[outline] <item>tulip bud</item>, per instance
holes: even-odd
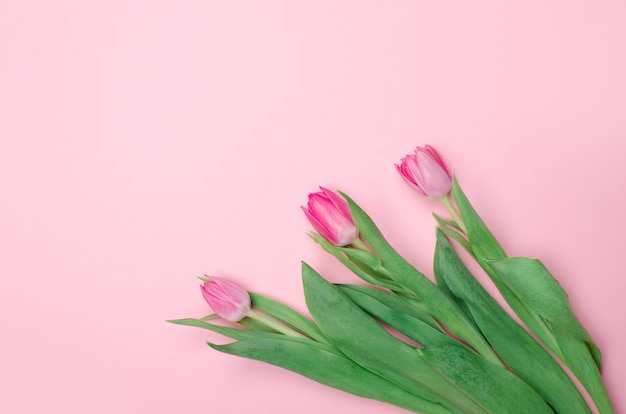
[[[450,191],[452,187],[452,183],[451,174],[441,156],[433,147],[427,145],[423,148],[417,147],[414,154],[410,154],[404,157],[401,161],[401,165],[395,165],[397,170],[407,183],[424,195],[430,198],[440,198],[447,195]]]
[[[336,246],[345,246],[351,244],[356,240],[358,232],[350,214],[349,207],[345,199],[334,192],[324,188],[320,187],[321,192],[309,194],[307,207],[302,206],[302,209],[311,224],[316,231],[329,242]]]
[[[201,291],[204,298],[215,313],[222,318],[232,322],[236,322],[247,316],[251,308],[251,300],[247,291],[231,281],[216,277],[207,277],[207,281],[201,286]]]

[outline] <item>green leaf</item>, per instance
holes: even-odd
[[[396,339],[373,319],[357,306],[336,287],[325,280],[310,267],[303,262],[303,280],[305,296],[308,308],[319,327],[330,342],[349,358],[361,366],[418,396],[434,403],[439,403],[454,412],[485,413],[475,402],[450,384],[415,354],[414,348]]]
[[[533,259],[521,258],[525,263],[512,265],[509,261],[520,258],[507,258],[505,253],[467,199],[455,179],[452,194],[466,226],[470,244],[469,249],[462,244],[488,274],[506,301],[525,324],[571,369],[591,395],[597,405],[605,408],[607,413],[611,413],[610,402],[601,381],[599,371],[601,359],[599,350],[571,311],[565,293],[555,280],[539,262],[532,263]],[[597,367],[596,373],[590,367],[590,357]],[[516,266],[525,267],[524,271],[515,269]]]
[[[488,345],[474,324],[449,296],[396,252],[386,240],[371,218],[351,199],[347,195],[340,193],[348,203],[353,220],[363,238],[381,258],[383,265],[388,271],[394,281],[415,294],[417,298],[421,300],[434,317],[444,325],[456,336],[469,344],[486,358],[495,363],[499,363],[499,359]]]
[[[458,345],[444,345],[425,348],[416,351],[427,361],[432,364],[433,368],[448,378],[451,382],[464,390],[483,406],[486,412],[494,413],[512,413],[553,414],[552,410],[543,399],[529,386],[523,381],[502,367],[489,362],[463,347]]]
[[[498,273],[505,284],[515,293],[517,297],[533,311],[539,315],[551,325],[559,325],[576,337],[584,341],[591,342],[591,339],[572,311],[566,293],[557,280],[553,277],[539,260],[522,257],[511,257],[487,262]]]
[[[346,255],[342,249],[332,244],[320,235],[316,233],[309,233],[310,237],[317,243],[327,252],[333,256],[356,275],[366,282],[393,290],[397,290],[401,288],[386,276],[382,277],[374,272],[369,272],[361,267],[360,263],[356,263],[346,256]]]
[[[587,390],[598,407],[602,407],[602,412],[612,413],[611,405],[600,375],[601,357],[599,349],[576,317],[569,304],[566,292],[539,260],[522,257],[514,257],[489,262],[492,268],[499,274],[502,279],[529,309],[547,323],[557,343],[563,359],[566,364]]]
[[[409,305],[401,298],[393,294],[381,291],[376,289],[353,285],[338,285],[341,291],[363,310],[375,318],[380,320],[403,334],[413,340],[424,346],[433,345],[451,344],[456,342],[451,337],[446,334],[437,326],[435,321],[427,315],[420,315]],[[425,317],[428,322],[423,321],[421,317]]]
[[[553,326],[555,336],[564,356],[564,361],[574,374],[578,378],[593,400],[600,413],[605,414],[612,414],[615,412],[603,382],[597,363],[597,354],[599,350],[588,342],[583,341],[578,338],[572,336],[569,332],[562,330],[562,326]]]
[[[458,231],[462,231],[461,227],[458,224],[455,220],[453,220],[445,219],[435,213],[432,213],[434,217],[440,226],[444,227],[449,227],[454,229]]]
[[[248,317],[239,321],[238,323],[243,326],[249,329],[254,331],[265,332],[278,333],[278,331],[257,320]]]
[[[252,302],[252,306],[273,317],[315,340],[321,342],[327,342],[320,330],[314,323],[299,313],[287,306],[257,293],[249,292]]]
[[[448,283],[439,270],[437,266],[438,264],[436,260],[437,256],[437,251],[436,249],[435,254],[434,273],[436,282],[440,289],[444,291],[447,295],[451,297],[457,305],[466,315],[470,316],[470,320],[474,323],[478,330],[478,326],[473,318],[473,316],[466,302],[458,297],[448,285]],[[460,236],[460,234],[446,227],[436,229],[437,238],[439,238],[439,234],[442,232],[446,235],[458,241],[456,237],[449,234],[449,233],[453,233],[466,243],[468,242]]]
[[[383,278],[384,279],[390,279],[390,276],[387,270],[383,266],[380,257],[372,253],[352,247],[337,247],[342,252],[353,262],[365,271],[376,276],[377,279]]]
[[[471,247],[468,241],[464,237],[461,233],[459,233],[460,230],[456,224],[456,222],[448,220],[445,220],[433,213],[433,215],[438,223],[441,229],[446,235],[454,240],[462,246],[466,251],[471,252]],[[453,226],[449,223],[454,223],[454,226]],[[458,232],[455,229],[459,230]]]
[[[443,332],[442,328],[432,316],[421,302],[413,297],[409,297],[371,287],[352,284],[340,284],[336,285],[346,294],[348,289],[370,296],[381,302],[386,306],[403,313],[418,319],[427,324],[433,328]]]
[[[455,202],[465,223],[469,243],[459,242],[462,247],[466,249],[489,276],[506,301],[520,318],[557,356],[562,357],[560,349],[544,321],[537,317],[507,284],[503,282],[499,273],[490,265],[491,261],[507,258],[505,252],[472,206],[454,177],[452,195]]]
[[[471,248],[471,252],[477,257],[490,260],[503,258],[507,256],[504,251],[471,204],[462,190],[455,177],[453,177],[453,185],[451,194],[459,210],[467,230],[467,234]]]
[[[451,414],[449,410],[440,405],[421,398],[397,386],[360,366],[330,346],[314,342],[288,337],[245,340],[222,346],[210,344],[213,348],[226,353],[262,361],[287,369],[329,386],[360,396],[385,402],[417,412],[428,414]]]
[[[168,320],[167,322],[186,326],[197,327],[215,332],[233,339],[239,340],[252,339],[256,339],[261,337],[270,336],[268,337],[282,336],[282,334],[267,332],[262,332],[244,329],[221,326],[208,323],[198,319],[192,318],[184,318],[186,319]]]
[[[557,362],[526,330],[511,318],[508,314],[472,275],[455,252],[447,238],[438,230],[434,264],[437,280],[442,280],[449,288],[455,296],[466,303],[481,330],[496,351],[518,376],[529,384],[559,412],[564,414],[577,413],[590,413],[589,409],[575,386]]]

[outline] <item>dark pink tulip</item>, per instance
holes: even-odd
[[[307,207],[302,206],[302,209],[313,227],[320,235],[334,245],[339,246],[344,246],[353,243],[357,237],[358,232],[351,216],[347,202],[340,196],[334,192],[320,186],[321,192],[309,194]]]
[[[427,145],[423,148],[417,147],[414,154],[409,154],[402,159],[400,165],[396,165],[397,170],[407,183],[424,195],[430,198],[439,198],[448,194],[452,187],[452,183],[451,174],[441,156],[433,147]]]
[[[209,281],[201,285],[201,291],[204,298],[215,313],[222,318],[232,322],[236,322],[247,316],[251,308],[251,300],[247,291],[231,281],[216,277],[205,276]]]

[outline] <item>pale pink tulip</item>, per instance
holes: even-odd
[[[438,152],[431,146],[427,145],[423,148],[417,147],[414,154],[409,154],[402,159],[400,165],[395,165],[397,170],[407,183],[424,195],[430,198],[440,198],[447,195],[450,191],[452,186],[451,174],[445,163]]]
[[[248,292],[236,284],[228,280],[216,277],[212,277],[206,276],[207,281],[201,286],[201,291],[204,298],[215,313],[222,318],[229,321],[236,322],[247,316],[251,308],[251,300]]]
[[[320,235],[334,245],[339,246],[345,246],[353,243],[356,239],[358,234],[357,229],[352,219],[346,200],[334,192],[320,186],[321,192],[309,194],[307,207],[302,206],[302,209],[313,227]]]

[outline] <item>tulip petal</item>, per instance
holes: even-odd
[[[430,198],[439,198],[448,194],[452,187],[451,175],[449,170],[441,156],[433,147],[427,145],[423,148],[417,147],[414,154],[409,154],[402,158],[400,166],[396,165],[396,169],[405,180],[409,184],[420,193]]]
[[[315,230],[327,240],[336,246],[344,246],[353,243],[358,235],[357,229],[350,215],[349,209],[345,200],[331,190],[320,187],[321,191],[309,194],[307,207],[302,207],[305,215]]]
[[[224,319],[232,322],[236,322],[247,316],[251,307],[251,300],[247,291],[231,281],[217,277],[207,277],[211,282],[206,282],[200,286],[202,295],[214,312]]]

